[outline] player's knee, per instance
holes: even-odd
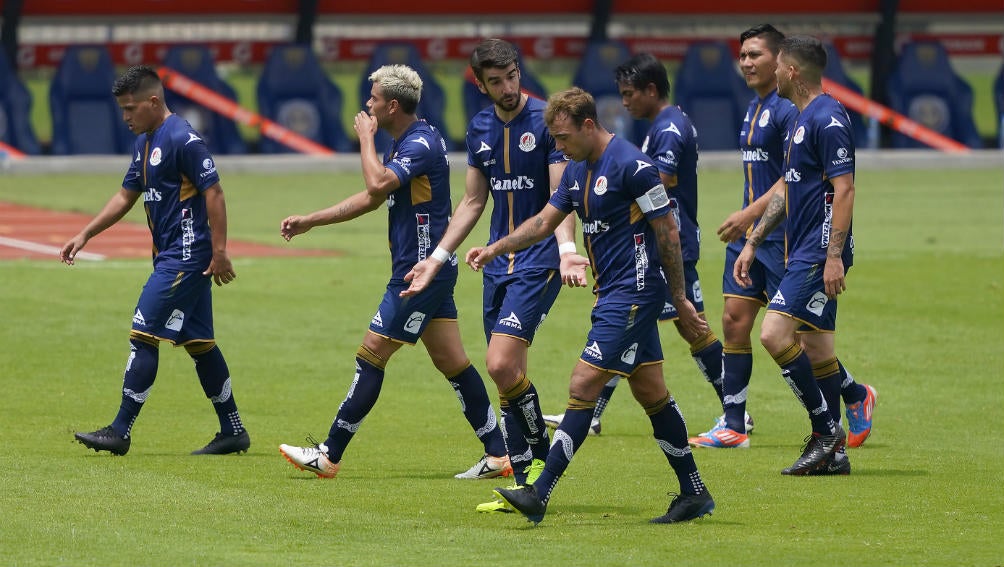
[[[217,346],[216,345],[215,341],[199,341],[185,344],[184,347],[190,356],[196,356],[207,353]]]
[[[513,359],[489,354],[486,359],[486,369],[490,377],[498,384],[507,384],[515,381],[524,371],[517,362]]]

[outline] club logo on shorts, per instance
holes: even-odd
[[[518,148],[525,152],[529,152],[535,149],[536,145],[536,140],[534,134],[530,132],[526,132],[521,135]]]
[[[821,316],[829,298],[822,292],[817,291],[810,299],[806,305],[806,309],[817,316]]]
[[[405,331],[411,334],[418,334],[427,314],[416,311],[411,314],[404,326],[404,331]]]
[[[162,160],[162,151],[159,147],[155,147],[152,151],[149,160],[150,165],[155,166],[160,164]]]
[[[634,364],[638,347],[638,343],[633,343],[628,349],[623,352],[620,358],[623,363],[630,365]]]
[[[184,325],[185,313],[175,308],[169,317],[165,325],[165,328],[175,331],[180,331]]]
[[[602,360],[603,356],[598,344],[595,340],[593,342],[585,347],[583,351],[583,355],[600,360]]]

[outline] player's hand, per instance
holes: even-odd
[[[281,222],[280,229],[280,234],[286,241],[290,241],[295,235],[302,234],[308,231],[312,228],[310,224],[306,222],[305,217],[298,215],[294,215],[288,217]]]
[[[729,215],[717,230],[717,234],[722,242],[729,243],[733,242],[743,236],[752,224],[751,220],[745,218],[744,210],[736,211]]]
[[[824,291],[830,299],[836,299],[837,296],[846,290],[845,271],[842,258],[827,256],[824,266],[823,278],[824,286]]]
[[[487,246],[485,247],[473,247],[465,254],[465,261],[469,267],[475,271],[478,271],[490,262],[497,254],[493,252],[491,246]]]
[[[60,251],[60,261],[67,265],[73,265],[75,256],[86,244],[88,240],[83,233],[79,233],[64,244]]]
[[[710,328],[708,324],[698,313],[696,309],[690,301],[684,297],[673,300],[673,304],[677,311],[678,317],[678,322],[681,327],[681,334],[684,336],[702,336],[706,334]]]
[[[740,253],[735,262],[733,268],[733,278],[736,283],[742,287],[747,288],[752,286],[753,282],[749,275],[749,270],[755,257],[755,248],[747,244]]]
[[[576,253],[569,252],[561,256],[560,261],[560,272],[562,284],[571,287],[586,287],[587,284],[585,268],[590,265],[589,259]]]
[[[358,136],[374,137],[378,128],[376,117],[370,115],[365,111],[360,111],[354,118],[354,129]]]
[[[438,260],[431,258],[427,258],[417,263],[404,277],[404,280],[410,283],[409,287],[398,294],[401,297],[411,297],[425,290],[441,269],[442,265]]]
[[[209,266],[203,273],[204,276],[212,276],[213,280],[218,287],[232,282],[237,277],[231,262],[226,251],[214,253]]]

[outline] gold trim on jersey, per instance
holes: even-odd
[[[514,198],[514,193],[510,191],[506,193],[508,208],[508,233],[512,234],[516,228],[513,214]],[[511,275],[514,271],[516,251],[508,252],[508,259],[507,274]],[[508,149],[506,149],[506,155],[508,155]],[[508,172],[508,164],[507,166],[507,174]]]
[[[432,193],[431,182],[427,174],[411,179],[411,202],[412,206],[428,202],[432,200]]]
[[[179,188],[179,201],[183,202],[191,198],[196,196],[198,192],[194,184],[184,175],[182,175],[181,184]]]

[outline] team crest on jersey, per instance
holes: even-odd
[[[593,342],[585,347],[583,351],[583,355],[600,360],[602,360],[603,356],[598,344],[595,340]]]
[[[769,122],[771,114],[769,109],[764,109],[757,124],[762,128],[767,126]]]
[[[159,147],[155,147],[151,153],[149,160],[150,165],[155,166],[159,165],[162,160],[162,151]]]
[[[593,189],[594,193],[599,196],[605,194],[607,191],[608,186],[607,183],[607,179],[604,175],[597,178],[597,179]]]
[[[793,142],[796,144],[800,144],[804,139],[805,129],[804,125],[798,127],[795,132],[793,138]]]
[[[426,317],[425,313],[415,311],[410,315],[404,326],[404,331],[413,334],[418,334]]]
[[[638,347],[638,343],[633,343],[628,349],[623,352],[620,358],[623,363],[630,365],[634,364]]]
[[[536,139],[533,133],[529,132],[524,132],[520,137],[519,144],[518,148],[525,152],[530,152],[536,148]]]
[[[474,153],[477,154],[486,151],[491,151],[492,148],[484,141],[481,141],[481,143],[480,148]]]

